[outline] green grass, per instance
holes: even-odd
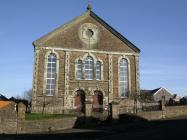
[[[25,118],[25,120],[38,120],[51,119],[66,118],[74,117],[74,115],[70,114],[48,114],[34,113],[26,113]]]

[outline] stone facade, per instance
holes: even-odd
[[[82,15],[72,21],[71,22],[60,27],[48,34],[33,42],[35,55],[33,85],[32,106],[32,112],[64,113],[73,112],[76,108],[75,98],[78,90],[82,90],[85,95],[85,102],[93,103],[93,96],[95,95],[95,91],[100,91],[102,94],[102,105],[103,109],[108,109],[108,104],[114,101],[119,103],[129,99],[132,100],[139,92],[139,54],[140,50],[129,41],[116,31],[89,9]],[[55,93],[51,96],[47,96],[46,93],[47,58],[50,53],[54,53],[57,57],[56,66],[56,79]],[[92,57],[94,61],[94,76],[93,80],[77,79],[76,76],[77,71],[76,66],[76,61],[80,60],[84,61],[88,56]],[[124,97],[120,96],[119,75],[119,70],[120,60],[124,58],[128,61],[128,96]],[[101,79],[96,80],[96,63],[97,61],[101,62]],[[83,77],[85,75],[83,67]],[[92,37],[88,37],[90,33]]]

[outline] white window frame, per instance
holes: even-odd
[[[76,79],[78,80],[82,80],[83,78],[83,63],[81,59],[77,59],[79,60],[76,60],[76,70],[75,68],[76,74]],[[79,63],[80,62],[82,63]],[[79,68],[79,66],[80,66],[80,67]]]
[[[129,57],[124,56],[120,56],[122,57],[119,57],[118,62],[118,85],[119,97],[129,97],[131,92],[131,81],[130,66],[130,62],[128,58]],[[120,83],[123,83],[124,85],[122,86],[125,86],[125,81],[124,82],[119,79],[121,78],[120,75],[121,77],[120,72],[121,72],[120,69],[120,64],[122,63],[120,63],[123,59],[126,60],[127,64],[127,79],[126,77],[127,81],[126,88],[127,90],[125,95],[122,95],[122,93],[121,88],[122,90]]]
[[[87,56],[84,61],[84,79],[87,80],[94,80],[94,60],[91,56]],[[88,73],[86,73],[87,70]],[[87,63],[88,61],[88,65]]]
[[[95,69],[96,73],[96,76],[95,74],[96,80],[101,80],[102,78],[101,74],[102,76],[102,71],[101,73],[102,69],[101,66],[102,68],[102,63],[100,61],[96,61],[96,69],[95,67],[96,71]],[[98,66],[99,63],[99,68]]]
[[[45,63],[44,78],[43,91],[43,95],[46,96],[53,96],[57,94],[58,92],[58,78],[59,64],[59,57],[58,53],[53,50],[46,52],[45,59]],[[55,81],[54,92],[52,95],[50,90],[50,94],[47,94],[47,88],[48,82],[47,84],[47,79],[49,79],[47,73],[48,75],[48,57],[50,54],[54,54],[56,57],[56,69],[54,73],[53,73],[55,76],[55,78],[53,78]]]
[[[103,71],[103,62],[100,58],[96,58],[93,54],[88,52],[89,53],[84,54],[84,56],[82,57],[80,56],[75,59],[75,79],[78,80],[95,80],[99,81],[100,80],[104,80]],[[93,79],[89,78],[85,78],[85,62],[86,58],[87,58],[90,57],[93,59],[93,66],[94,64],[93,69]],[[78,60],[81,60],[82,62],[82,79],[78,79],[77,77],[77,73],[78,69],[77,66]],[[101,76],[100,77],[102,78],[98,79],[95,77],[97,77],[96,74],[96,68],[97,70],[96,66],[98,60],[99,61],[101,65],[101,73],[100,71]]]

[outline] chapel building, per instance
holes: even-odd
[[[34,64],[33,92],[32,99],[32,112],[62,113],[73,112],[85,113],[85,104],[90,102],[92,112],[96,111],[100,112],[109,109],[109,103],[118,103],[122,106],[125,106],[129,108],[130,104],[139,93],[140,90],[139,85],[139,56],[140,50],[132,43],[98,16],[92,11],[89,5],[85,13],[44,36],[33,42],[35,59]]]

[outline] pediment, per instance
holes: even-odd
[[[85,13],[60,27],[45,35],[37,40],[33,42],[33,45],[37,47],[56,47],[70,49],[88,49],[104,51],[126,52],[140,52],[140,51],[136,46],[123,36],[104,21],[93,12],[91,11],[86,11]]]

